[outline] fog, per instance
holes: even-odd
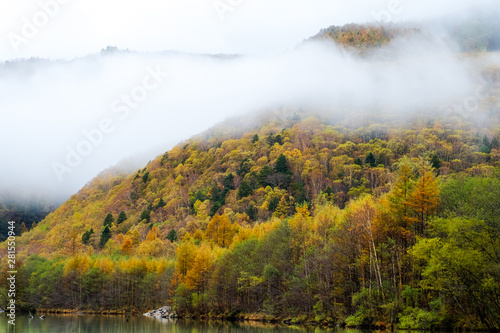
[[[295,34],[269,52],[259,52],[272,40],[268,39],[255,46],[254,38],[260,36],[260,28],[254,35],[249,24],[236,42],[232,44],[225,40],[218,48],[216,42],[210,42],[211,47],[194,51],[250,51],[245,54],[220,56],[182,52],[162,51],[146,46],[125,52],[111,48],[92,54],[93,45],[73,53],[51,53],[49,48],[40,48],[38,55],[61,60],[31,59],[7,60],[0,65],[0,114],[2,126],[0,133],[0,189],[9,192],[42,193],[59,201],[76,192],[101,171],[128,158],[126,165],[129,170],[140,167],[175,144],[192,136],[229,117],[241,116],[263,110],[271,111],[283,106],[332,112],[380,112],[386,109],[404,116],[425,110],[441,110],[473,94],[478,85],[476,69],[478,62],[499,63],[496,53],[481,60],[459,55],[457,46],[448,34],[446,25],[434,25],[437,17],[446,13],[446,23],[471,19],[466,15],[467,1],[449,3],[449,7],[416,7],[414,15],[404,14],[423,31],[410,39],[396,40],[386,48],[360,57],[329,42],[301,42],[306,38],[331,25],[346,23],[339,19],[328,21],[328,15],[319,15],[322,26],[316,27],[310,19],[291,30]],[[355,17],[352,4],[343,6],[337,1],[335,16]],[[234,15],[251,15],[255,9],[243,2]],[[274,15],[281,17],[276,8],[264,14],[266,23]],[[202,41],[205,32],[200,31],[201,37],[180,36]],[[131,33],[131,42],[138,36],[147,39],[145,35]],[[109,45],[119,35],[109,33]],[[254,47],[247,48],[238,46],[246,41]],[[369,12],[383,7],[367,6]],[[312,17],[322,7],[311,10]],[[188,47],[178,47],[183,51],[193,51]],[[269,27],[273,38],[276,31]],[[422,25],[423,20],[434,23]],[[492,4],[486,0],[478,4]],[[103,39],[97,32],[95,39]]]

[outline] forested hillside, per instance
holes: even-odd
[[[130,309],[154,307],[169,300],[180,314],[214,314],[259,313],[298,320],[341,322],[351,325],[379,325],[399,322],[401,327],[428,328],[432,326],[498,327],[499,236],[498,213],[500,205],[500,154],[498,116],[490,119],[487,127],[477,128],[473,122],[454,117],[417,116],[406,124],[399,121],[377,123],[367,118],[356,126],[351,126],[352,120],[332,121],[325,117],[294,113],[281,120],[266,120],[245,132],[217,127],[170,150],[130,176],[101,175],[18,240],[22,264],[20,268],[23,305],[28,308]]]
[[[446,109],[397,110],[376,104],[368,110],[328,110],[319,112],[297,109],[266,110],[263,115],[227,121],[174,147],[132,174],[109,170],[99,175],[39,223],[16,239],[18,268],[16,304],[25,310],[70,309],[102,311],[152,309],[169,303],[180,316],[281,319],[289,323],[311,322],[366,327],[388,327],[396,323],[402,329],[462,328],[467,329],[500,329],[500,84],[500,69],[491,65],[480,70],[483,94],[473,107],[464,108],[464,100]],[[362,48],[387,44],[394,34],[378,28],[355,29],[332,27],[320,33]],[[7,267],[6,245],[0,248],[2,267]],[[6,284],[1,285],[0,307],[5,307]],[[399,33],[419,33],[407,30]]]

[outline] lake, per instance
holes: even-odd
[[[30,318],[27,316],[16,315],[15,327],[7,323],[7,318],[3,312],[0,316],[0,332],[31,333],[69,333],[73,332],[78,333],[154,333],[158,332],[181,333],[187,332],[208,333],[267,332],[273,332],[277,331],[282,332],[326,332],[331,331],[351,333],[361,333],[361,330],[352,330],[309,328],[285,327],[255,322],[236,323],[234,322],[208,322],[189,320],[177,320],[149,318],[141,316],[126,318],[121,316],[61,315],[47,315],[45,319],[41,319],[37,316]]]

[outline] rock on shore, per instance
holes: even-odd
[[[175,317],[175,315],[172,311],[172,308],[169,306],[162,306],[164,307],[144,313],[144,316],[160,318],[168,318]]]

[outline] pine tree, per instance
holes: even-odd
[[[175,229],[171,229],[169,233],[167,234],[166,239],[170,240],[170,242],[174,243],[177,239],[177,231],[176,233]]]
[[[372,152],[369,152],[366,157],[365,160],[365,164],[369,164],[371,167],[375,167],[377,166],[375,158]]]
[[[142,179],[145,184],[148,180],[149,176],[149,172],[147,172],[143,175]]]
[[[104,247],[107,242],[111,237],[111,232],[109,227],[107,226],[106,225],[101,234],[100,239],[99,245],[101,249],[104,248]]]
[[[239,188],[238,193],[238,198],[240,199],[248,196],[252,194],[253,193],[253,189],[250,186],[246,181],[247,180],[243,180]]]
[[[431,159],[431,164],[433,168],[438,169],[441,167],[441,161],[437,155],[435,154],[434,154]]]
[[[157,205],[156,204],[156,209],[166,206],[166,204],[163,199],[164,198],[160,198],[160,199]]]
[[[147,224],[148,223],[150,222],[150,213],[151,213],[149,209],[145,209],[144,212],[143,210],[140,216],[139,221],[142,221],[145,220]]]
[[[82,236],[82,243],[86,245],[90,239],[91,235],[95,232],[94,231],[92,227],[91,229],[85,232]]]
[[[282,154],[277,158],[276,163],[274,169],[274,171],[278,173],[289,174],[290,172],[290,168],[289,168],[287,159],[285,155],[283,154]]]
[[[107,226],[111,227],[113,222],[114,222],[114,219],[111,213],[108,213],[103,223],[103,226]]]
[[[254,203],[250,203],[249,207],[245,210],[245,212],[251,221],[255,221],[257,212],[257,210],[253,204]]]
[[[125,212],[123,211],[121,211],[117,219],[116,224],[118,225],[127,220],[128,217],[127,216]]]
[[[259,139],[259,136],[256,134],[255,134],[252,139],[252,144],[256,143]]]

